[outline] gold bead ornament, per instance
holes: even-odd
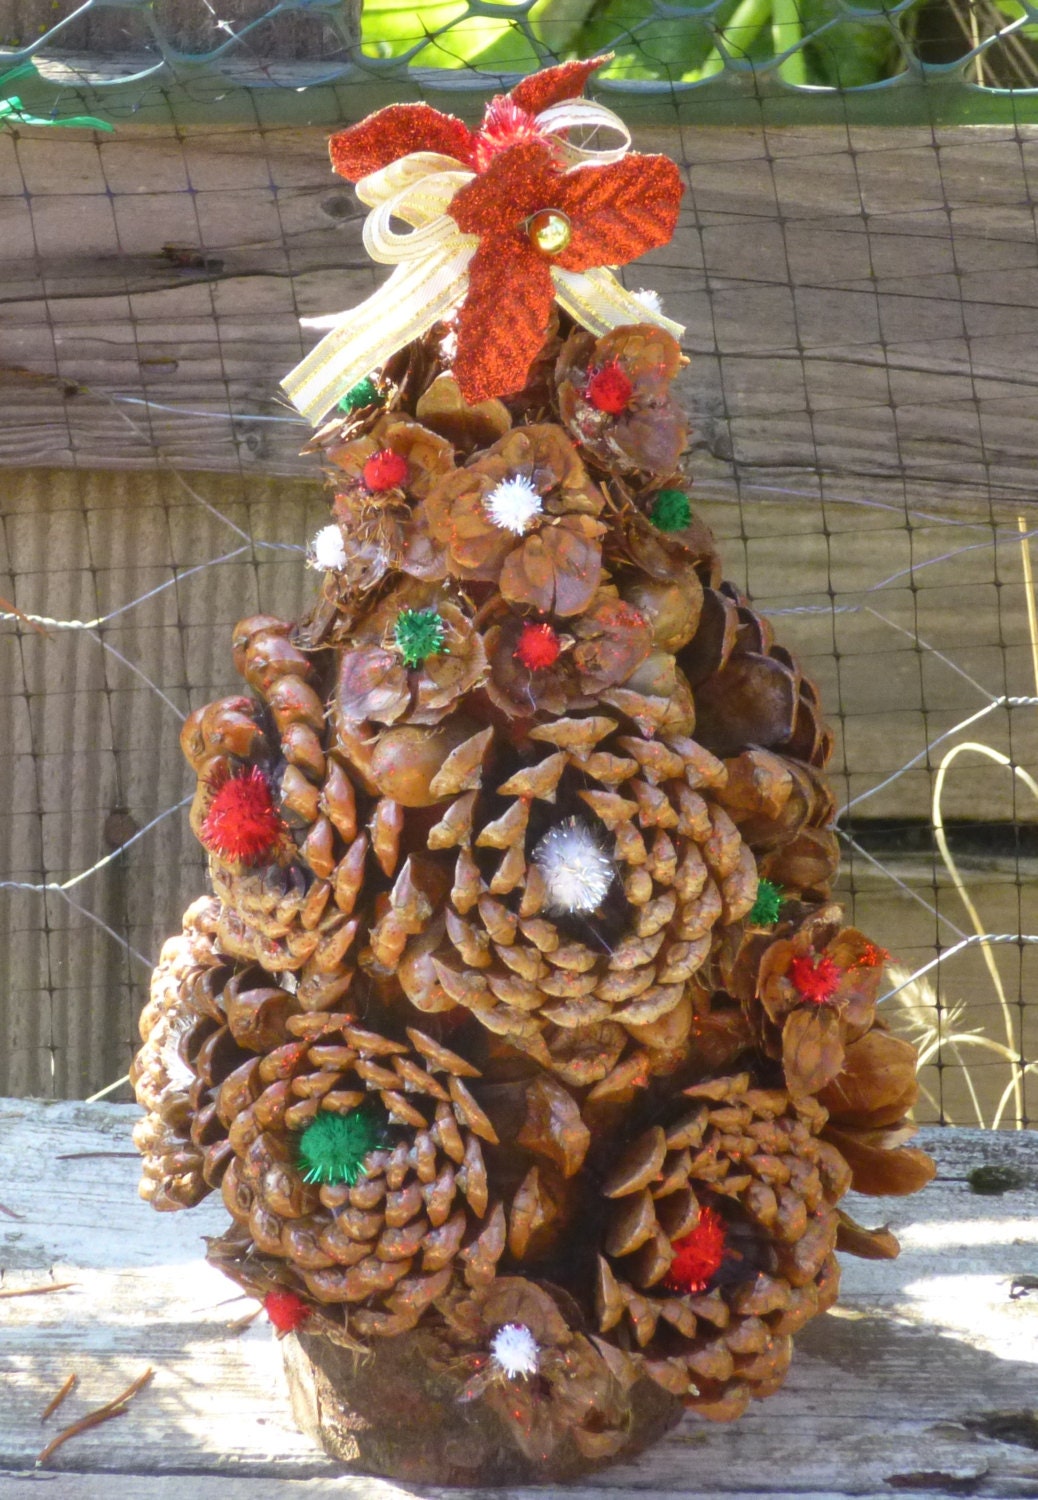
[[[546,257],[553,257],[563,252],[572,241],[572,225],[568,216],[559,210],[553,209],[545,209],[534,214],[525,221],[525,228],[530,241],[536,250]]]

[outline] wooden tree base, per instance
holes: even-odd
[[[484,1486],[570,1480],[634,1455],[657,1440],[681,1418],[682,1405],[649,1380],[640,1380],[631,1392],[632,1423],[624,1448],[607,1461],[586,1459],[567,1439],[544,1461],[533,1460],[516,1447],[506,1427],[482,1401],[458,1402],[458,1383],[429,1369],[417,1352],[413,1334],[380,1342],[370,1356],[358,1356],[326,1339],[302,1332],[285,1336],[282,1347],[293,1412],[299,1427],[351,1472],[435,1485]]]

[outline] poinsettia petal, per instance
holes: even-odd
[[[556,190],[556,202],[539,206],[559,208],[570,217],[574,233],[568,247],[552,262],[567,271],[583,271],[593,267],[626,264],[648,251],[668,243],[674,232],[684,187],[677,166],[666,157],[629,154],[623,160],[604,166],[580,167],[564,174]]]
[[[485,239],[469,266],[469,291],[457,317],[458,344],[453,373],[464,398],[470,405],[522,390],[532,364],[544,343],[555,297],[548,263],[520,235]]]
[[[522,80],[510,93],[510,97],[519,107],[535,115],[555,104],[581,95],[590,75],[611,60],[612,54],[605,54],[593,59],[573,61],[541,71]]]
[[[441,112],[424,103],[389,105],[354,126],[333,135],[329,143],[329,152],[333,169],[352,183],[412,152],[422,151],[441,153],[467,164],[474,136],[461,120]]]
[[[514,236],[517,243],[529,248],[522,222],[540,209],[555,207],[563,188],[565,175],[556,164],[551,148],[543,143],[531,142],[513,147],[495,157],[486,169],[456,193],[450,204],[450,215],[464,233],[477,235]]]

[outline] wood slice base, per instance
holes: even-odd
[[[425,1484],[480,1487],[571,1480],[637,1454],[667,1432],[682,1416],[682,1404],[645,1378],[630,1390],[632,1422],[625,1446],[608,1460],[588,1460],[568,1438],[545,1460],[532,1459],[517,1448],[507,1428],[483,1402],[458,1403],[459,1383],[431,1370],[419,1354],[414,1335],[404,1335],[378,1343],[371,1355],[359,1356],[327,1339],[300,1331],[281,1340],[294,1418],[301,1429],[351,1472]]]

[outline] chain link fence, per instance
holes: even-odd
[[[851,121],[890,124],[1024,121],[1038,117],[1038,9],[1022,0],[898,0],[886,5],[846,0],[715,0],[693,7],[646,0],[445,0],[417,6],[397,0],[353,0],[282,0],[271,6],[246,0],[91,0],[67,10],[62,0],[15,0],[5,8],[2,67],[17,80],[17,97],[37,115],[96,114],[107,120],[331,123],[406,97],[428,97],[457,108],[546,63],[568,56],[614,53],[595,85],[635,123],[789,124]]]

